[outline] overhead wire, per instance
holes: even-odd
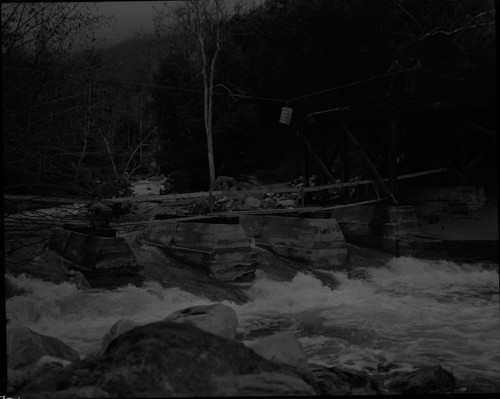
[[[215,91],[212,93],[222,96],[229,96],[234,98],[238,98],[276,102],[287,104],[308,98],[349,87],[384,78],[397,75],[415,69],[413,66],[402,70],[391,72],[376,76],[348,83],[322,90],[287,99],[259,96],[247,95]],[[204,93],[204,90],[173,86],[139,82],[133,82],[122,80],[112,79],[113,82],[146,87],[160,88],[188,92]],[[442,73],[427,70],[423,69],[419,69],[419,71],[430,74],[463,81],[464,79]]]

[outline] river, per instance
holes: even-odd
[[[247,290],[251,301],[242,305],[224,302],[235,309],[239,317],[238,338],[246,342],[280,331],[290,331],[300,340],[308,354],[310,362],[360,369],[375,373],[382,370],[412,370],[422,366],[440,365],[455,375],[463,385],[473,386],[480,391],[500,392],[500,333],[498,268],[469,264],[460,265],[447,261],[426,261],[408,257],[393,258],[382,267],[370,269],[371,278],[367,280],[349,280],[343,272],[331,272],[341,282],[338,288],[330,289],[319,280],[305,273],[298,273],[292,281],[284,282],[273,281],[263,273],[258,273],[255,283]],[[156,282],[149,282],[142,288],[130,286],[110,291],[95,289],[80,291],[68,283],[57,285],[28,278],[22,275],[15,279],[19,285],[32,291],[29,295],[11,298],[7,302],[7,316],[11,324],[19,323],[41,333],[59,338],[79,352],[84,357],[100,348],[102,337],[117,320],[124,318],[143,323],[158,321],[174,311],[191,306],[211,303],[210,301],[175,288],[166,289]]]

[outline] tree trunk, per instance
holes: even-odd
[[[78,162],[76,166],[75,171],[73,182],[74,186],[77,182],[77,181],[81,166],[81,164],[86,153],[86,151],[88,143],[88,139],[90,127],[90,111],[91,97],[92,85],[93,84],[89,83],[88,96],[88,109],[87,116],[86,125],[84,133],[84,141],[82,151],[79,158]]]
[[[213,146],[212,121],[213,123],[213,87],[216,59],[217,59],[219,48],[216,49],[209,67],[205,47],[204,37],[200,37],[199,40],[202,59],[202,71],[204,87],[204,113],[205,127],[207,139],[207,150],[209,169],[209,195],[208,199],[209,203],[209,212],[213,213],[213,193],[215,185],[215,168]]]

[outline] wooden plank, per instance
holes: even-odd
[[[447,172],[448,168],[436,168],[438,169],[433,169],[426,171],[419,172],[408,174],[398,176],[398,180],[402,180],[417,177],[433,174],[445,172]],[[386,180],[388,179],[383,179]]]
[[[213,216],[201,215],[196,215],[194,216],[181,216],[177,218],[157,220],[151,220],[131,222],[117,223],[113,223],[114,226],[141,225],[142,224],[154,225],[155,224],[162,224],[179,221],[196,221],[210,218]]]
[[[475,123],[470,121],[466,121],[466,124],[472,128],[476,129],[476,130],[484,133],[491,136],[495,137],[497,136],[497,132],[495,131],[493,131]]]
[[[289,193],[314,192],[322,190],[332,189],[346,187],[351,187],[369,184],[375,184],[374,180],[360,180],[343,183],[336,183],[318,186],[299,188],[291,187],[259,189],[255,190],[227,191],[215,191],[213,195],[236,196],[243,196],[256,195],[270,193]],[[157,195],[108,199],[106,201],[118,202],[135,200],[137,202],[143,201],[158,202],[180,199],[186,198],[185,195],[189,195],[189,198],[199,198],[208,196],[208,192],[198,192],[196,193]],[[446,172],[448,168],[439,168],[426,171],[417,172],[398,176],[398,180],[413,178],[437,173]],[[386,177],[383,181],[389,181]]]
[[[4,200],[16,201],[25,202],[39,202],[46,203],[69,204],[77,203],[81,204],[86,204],[90,202],[90,200],[79,198],[67,198],[44,196],[38,196],[20,195],[4,194]]]
[[[341,208],[371,204],[381,202],[387,200],[387,198],[380,198],[356,203],[344,204],[327,207],[309,207],[285,209],[269,209],[263,210],[241,211],[236,211],[216,212],[212,214],[181,217],[173,219],[163,220],[153,220],[119,223],[113,223],[113,226],[142,225],[150,225],[174,222],[179,221],[194,221],[212,218],[218,216],[236,216],[248,214],[271,215],[275,214],[290,213],[290,214],[297,213],[304,213],[328,211]]]
[[[368,184],[374,184],[374,180],[360,180],[358,181],[349,182],[343,183],[337,183],[311,187],[306,188],[302,189],[306,192],[313,192],[321,190],[347,187],[351,187]]]
[[[369,200],[361,202],[355,203],[345,204],[341,204],[328,207],[308,207],[302,208],[280,209],[255,210],[253,211],[234,211],[214,213],[215,216],[221,216],[247,214],[269,214],[294,213],[302,213],[319,212],[332,210],[342,208],[365,205],[370,204],[381,202],[388,199],[384,197],[379,199]]]
[[[379,174],[369,158],[364,151],[359,143],[345,123],[342,119],[340,122],[343,129],[352,143],[357,148],[364,159],[367,166],[374,176],[378,184],[383,190],[393,205],[398,205],[397,201]]]

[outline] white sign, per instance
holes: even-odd
[[[289,125],[291,122],[292,115],[293,111],[291,108],[287,107],[283,107],[281,112],[281,116],[279,122],[279,123]]]

